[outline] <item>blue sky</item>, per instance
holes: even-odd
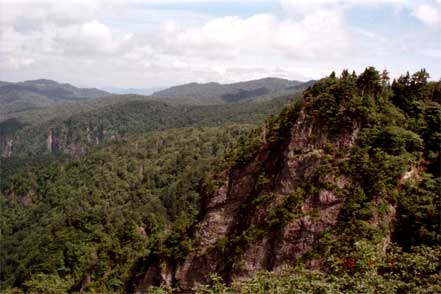
[[[203,0],[0,0],[0,80],[16,81],[41,78],[48,78],[84,86],[105,86],[145,88],[174,85],[189,82],[231,82],[273,76],[299,80],[318,79],[334,70],[338,72],[346,68],[360,72],[367,66],[375,66],[379,69],[388,69],[393,76],[426,68],[435,80],[441,79],[441,0],[308,0],[239,0],[233,1]]]
[[[232,15],[247,17],[260,13],[264,13],[278,8],[279,2],[277,1],[251,1],[247,2],[237,1],[215,1],[187,2],[184,1],[176,3],[144,3],[140,6],[145,9],[179,10],[184,11],[191,11],[216,17]]]

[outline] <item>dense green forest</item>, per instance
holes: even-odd
[[[103,142],[120,138],[129,135],[140,134],[151,131],[164,130],[169,128],[203,126],[221,126],[228,123],[249,123],[254,124],[263,122],[267,116],[277,113],[287,102],[291,97],[277,97],[267,102],[257,103],[234,103],[223,105],[170,105],[162,102],[138,100],[138,96],[133,97],[129,94],[126,101],[111,104],[106,100],[94,106],[87,105],[75,106],[72,111],[61,111],[59,115],[48,120],[44,119],[45,113],[35,112],[15,118],[11,118],[0,123],[0,142],[4,149],[7,142],[11,141],[13,146],[11,152],[13,157],[32,157],[49,153],[48,146],[49,131],[53,136],[52,152],[58,152],[74,154],[83,153],[89,148]]]
[[[278,206],[271,208],[261,222],[253,224],[243,230],[221,238],[208,256],[212,260],[219,256],[225,256],[218,274],[212,273],[211,284],[193,289],[199,293],[291,293],[295,292],[316,293],[439,293],[441,289],[441,180],[440,176],[441,124],[441,82],[428,82],[428,73],[422,70],[412,75],[407,74],[390,83],[387,71],[381,73],[373,68],[368,68],[359,75],[345,71],[338,77],[334,74],[320,81],[305,92],[303,100],[282,111],[280,115],[270,119],[264,128],[267,134],[263,142],[260,133],[255,133],[247,140],[241,141],[226,156],[233,173],[249,169],[258,156],[267,150],[276,151],[287,141],[301,109],[305,111],[311,124],[318,123],[321,127],[321,132],[337,135],[360,127],[357,140],[348,158],[342,153],[342,148],[329,141],[325,148],[330,154],[322,160],[311,181],[300,184],[295,193],[289,196]],[[323,189],[335,189],[338,196],[344,200],[336,225],[323,233],[306,253],[294,263],[277,273],[263,272],[249,279],[236,281],[229,285],[224,282],[230,281],[231,273],[222,268],[232,269],[250,245],[266,236],[271,236],[291,220],[299,217],[297,208],[307,194],[317,194]],[[246,218],[256,210],[271,203],[271,175],[265,169],[252,193],[260,196],[242,204],[240,217]],[[188,253],[173,255],[174,263],[179,265],[188,255],[201,249],[191,236],[187,237],[181,235],[182,241],[170,248],[177,248]],[[326,177],[332,175],[349,178],[351,183],[347,188],[329,187]],[[150,289],[156,293],[167,293],[173,290],[169,285]],[[158,254],[151,257],[170,262],[167,255]],[[321,212],[319,207],[310,217],[319,217]],[[322,264],[319,268],[311,266],[315,262]]]
[[[197,214],[199,207],[199,192],[205,176],[219,155],[240,136],[250,130],[250,125],[233,125],[223,128],[174,129],[125,140],[97,150],[80,159],[52,165],[44,169],[23,170],[10,179],[1,196],[1,231],[2,289],[18,286],[27,292],[61,293],[70,289],[79,290],[88,279],[93,281],[87,288],[102,293],[122,290],[131,276],[138,260],[148,254],[150,244],[170,231],[170,224],[188,223]]]
[[[345,71],[339,76],[333,73],[307,89],[301,99],[290,104],[277,115],[269,117],[262,132],[254,126],[288,102],[285,98],[260,104],[234,104],[222,106],[171,106],[161,103],[133,102],[77,114],[55,125],[61,133],[65,125],[81,134],[88,126],[97,131],[110,130],[120,135],[118,140],[95,148],[81,157],[43,161],[38,167],[24,167],[20,162],[12,164],[8,172],[9,178],[1,185],[1,289],[8,293],[63,293],[81,291],[89,293],[131,293],[140,278],[150,265],[164,258],[179,260],[192,250],[192,233],[201,217],[203,204],[218,186],[216,175],[246,166],[262,148],[277,154],[289,136],[302,108],[312,123],[319,123],[323,131],[334,134],[351,129],[355,120],[360,126],[358,137],[347,160],[342,161],[339,147],[329,143],[327,152],[335,155],[320,165],[319,174],[334,173],[348,176],[354,184],[350,189],[339,191],[345,201],[336,226],[324,234],[296,264],[292,264],[279,272],[260,272],[249,279],[229,283],[220,275],[213,274],[210,284],[193,289],[198,293],[408,293],[439,293],[441,289],[441,215],[440,151],[441,147],[441,82],[430,82],[428,73],[422,70],[412,75],[407,74],[391,82],[386,71],[381,73],[373,68],[368,68],[359,75]],[[218,247],[228,254],[226,260],[241,253],[241,248],[295,216],[294,209],[302,197],[294,195],[271,211],[260,225]],[[299,194],[316,193],[324,185],[318,173],[316,181],[299,186]],[[388,216],[392,208],[396,212],[386,227],[372,225],[372,218]],[[38,151],[47,134],[45,125],[40,139],[32,142],[31,154]],[[180,289],[163,286],[150,289],[152,293],[169,293]],[[271,191],[271,178],[262,177],[258,187]],[[323,259],[322,268],[307,267],[307,260]],[[272,199],[267,192],[268,198],[255,200],[251,205],[266,205]],[[241,207],[244,211],[258,209],[254,207]],[[76,135],[75,140],[84,140],[84,135]]]

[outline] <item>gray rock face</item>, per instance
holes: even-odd
[[[195,240],[194,250],[181,262],[176,264],[172,273],[161,273],[168,278],[164,279],[154,273],[158,268],[152,268],[138,286],[138,292],[144,292],[147,285],[153,285],[147,281],[156,279],[167,284],[179,285],[181,289],[188,290],[200,284],[208,283],[210,273],[219,273],[228,281],[245,278],[260,270],[277,270],[286,264],[294,264],[326,230],[336,224],[344,200],[339,195],[338,191],[352,184],[350,178],[330,172],[320,175],[319,181],[329,188],[322,188],[318,191],[306,193],[301,202],[290,211],[293,217],[276,230],[264,232],[241,249],[239,255],[234,258],[225,255],[218,245],[226,240],[230,240],[247,232],[260,225],[274,209],[278,207],[300,187],[305,183],[316,179],[318,170],[323,161],[332,156],[336,161],[347,160],[360,128],[359,122],[354,121],[350,130],[343,130],[338,134],[329,135],[320,125],[307,115],[308,107],[304,106],[297,116],[286,139],[275,146],[267,143],[267,138],[263,138],[261,148],[252,160],[243,166],[233,168],[227,172],[221,185],[208,200],[205,206],[205,215],[198,225],[194,236]],[[271,194],[271,202],[243,211],[243,205],[249,205],[254,200]],[[256,189],[263,169],[270,181],[265,189]],[[338,150],[338,154],[328,148],[330,143]],[[310,264],[317,267],[319,263],[315,261]]]

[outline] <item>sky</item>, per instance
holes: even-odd
[[[345,69],[361,71],[367,66],[374,66],[380,70],[387,69],[393,77],[425,67],[435,81],[441,78],[441,0],[220,0],[0,0],[0,80],[17,81],[44,78],[90,87],[150,88],[163,87],[191,82],[217,82],[226,83],[261,78],[269,76],[300,80],[318,79],[334,71],[338,73]]]

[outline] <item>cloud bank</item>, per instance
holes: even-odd
[[[225,1],[211,0],[173,0],[167,1],[153,0],[76,0],[68,1],[46,0],[0,0],[0,79],[13,81],[44,77],[89,86],[147,87],[172,85],[192,81],[215,81],[226,82],[264,77],[269,75],[297,79],[319,78],[333,70],[347,68],[359,70],[370,64],[382,68],[387,67],[394,73],[426,67],[436,78],[441,76],[441,69],[434,64],[440,64],[441,40],[441,1],[373,0],[311,0],[307,1],[287,0],[274,1],[270,9],[249,15],[242,9],[233,15],[199,9],[213,4],[213,9],[241,2],[240,7],[254,7],[260,0]]]

